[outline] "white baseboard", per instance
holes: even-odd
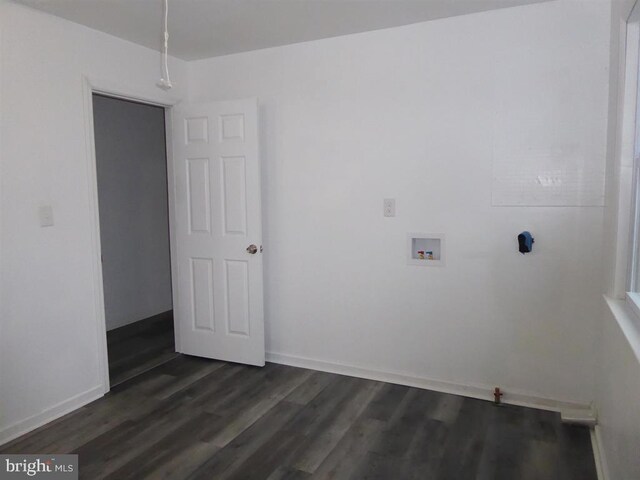
[[[460,384],[391,372],[375,370],[355,366],[272,352],[267,352],[265,360],[275,363],[373,380],[419,388],[484,400],[493,401],[493,387],[484,385]],[[591,411],[590,405],[577,402],[541,397],[526,392],[507,390],[502,398],[503,403],[559,412],[567,410],[580,410]]]
[[[25,434],[73,411],[103,396],[105,391],[102,386],[97,386],[46,409],[42,412],[15,423],[5,428],[0,431],[0,446],[5,444]]]
[[[598,480],[609,480],[610,477],[601,435],[601,429],[597,424],[594,429],[591,430],[591,440]]]

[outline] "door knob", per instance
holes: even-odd
[[[247,252],[251,254],[256,254],[258,250],[258,247],[254,244],[250,244],[246,249]]]

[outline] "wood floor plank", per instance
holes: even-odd
[[[437,478],[437,473],[446,448],[446,441],[449,434],[449,427],[446,423],[429,418],[425,418],[420,424],[414,435],[412,440],[402,458],[406,461],[415,475],[420,478]]]
[[[205,361],[199,362],[188,361],[178,365],[174,364],[175,360],[179,360],[184,357],[179,357],[174,360],[166,363],[158,367],[160,371],[165,373],[173,378],[171,382],[157,387],[149,392],[154,397],[163,400],[179,392],[213,372],[227,365],[223,362],[206,359]]]
[[[464,397],[455,395],[440,394],[437,403],[434,408],[430,413],[430,418],[440,421],[448,425],[453,424],[457,418],[463,403]]]
[[[299,369],[292,369],[273,382],[266,381],[258,391],[247,392],[241,401],[237,402],[233,409],[227,408],[219,415],[227,419],[227,423],[224,429],[219,432],[208,441],[221,448],[225,446],[277,404],[305,380],[309,377],[310,372]]]
[[[261,479],[267,478],[279,468],[289,466],[289,460],[304,437],[299,432],[283,430],[278,430],[275,435],[271,437],[269,442],[263,445],[259,448],[242,463],[236,466],[231,473],[222,477],[226,480],[238,480]]]
[[[369,403],[383,385],[383,383],[366,380],[358,379],[349,395],[339,405],[334,411],[332,415],[319,425],[317,430],[306,435],[303,441],[298,445],[293,459],[290,464],[292,468],[310,473],[314,473],[352,426]]]
[[[509,480],[515,478],[521,478],[526,467],[524,462],[527,458],[528,445],[533,439],[528,435],[523,435],[523,431],[514,424],[509,422],[511,416],[503,414],[505,408],[495,407],[493,411],[485,433],[483,448],[476,476],[476,480]]]
[[[349,399],[360,388],[359,381],[361,380],[350,377],[335,376],[330,384],[318,395],[311,400],[305,407],[286,427],[287,430],[295,431],[303,435],[309,435],[323,430],[326,425],[330,425],[333,417]]]
[[[563,472],[562,463],[562,458],[559,447],[557,442],[549,442],[537,440],[532,440],[528,445],[523,462],[525,466],[521,473],[521,480],[564,480],[567,478]]]
[[[305,405],[318,395],[323,390],[328,386],[335,377],[335,375],[324,372],[312,372],[309,378],[288,395],[285,399],[289,402]]]
[[[385,426],[385,422],[375,419],[362,417],[353,424],[315,471],[311,477],[315,480],[345,480],[351,478],[359,464],[363,462],[370,449],[372,444],[379,438]]]
[[[271,364],[266,366],[254,375],[250,376],[250,381],[236,382],[231,390],[216,401],[201,405],[205,410],[224,416],[234,414],[240,410],[244,410],[264,398],[276,395],[281,399],[288,394],[309,376],[309,372],[302,369],[280,365]]]
[[[287,467],[280,467],[272,473],[266,480],[304,480],[310,478],[311,474],[297,470]]]
[[[253,367],[236,364],[228,364],[228,367],[223,367],[222,371],[228,370],[234,373],[223,380],[216,386],[208,386],[204,390],[201,386],[199,381],[191,388],[186,389],[187,394],[193,394],[194,401],[194,405],[200,408],[204,408],[213,413],[217,413],[226,405],[233,405],[235,401],[241,397],[243,393],[253,386],[260,383],[268,373],[277,367],[270,365],[263,368]],[[182,392],[178,392],[177,395],[182,395]]]
[[[403,458],[409,447],[413,441],[421,425],[428,417],[429,412],[433,409],[434,405],[437,400],[437,394],[425,390],[411,389],[408,393],[396,407],[396,411],[391,416],[383,433],[375,444],[371,447],[371,452],[387,457],[391,456],[396,457]]]
[[[563,459],[561,466],[564,477],[569,480],[597,480],[595,465],[591,444],[590,433],[588,428],[580,426],[555,423],[558,439],[558,443]]]
[[[456,480],[475,478],[483,450],[485,433],[488,425],[490,409],[497,408],[489,402],[466,398],[464,398],[459,413],[448,434],[445,449],[442,460],[438,468],[436,478]]]
[[[203,405],[207,405],[209,399],[215,399],[225,394],[241,377],[245,376],[248,372],[247,368],[241,365],[235,364],[226,364],[219,368],[170,395],[165,399],[175,401],[183,397],[189,398],[195,408],[199,408]]]
[[[405,460],[399,457],[389,457],[373,453],[367,453],[365,457],[358,463],[350,479],[355,480],[388,480],[392,479],[397,480],[425,480],[421,477],[413,470],[413,466]],[[456,480],[466,480],[461,477]]]
[[[410,390],[410,387],[392,384],[384,384],[376,396],[368,406],[364,414],[366,417],[383,421],[388,421],[399,405]]]
[[[203,463],[218,451],[218,447],[208,442],[196,441],[183,448],[166,451],[157,469],[151,469],[147,468],[140,478],[147,478],[173,480],[183,480],[187,478]]]
[[[224,479],[231,475],[262,447],[272,444],[275,435],[283,429],[284,425],[301,410],[302,406],[294,403],[282,401],[263,415],[260,419],[245,430],[237,437],[200,466],[188,479],[193,480],[201,480],[214,478],[219,479]]]
[[[224,424],[224,419],[206,412],[201,412],[191,417],[179,427],[173,430],[154,443],[146,447],[137,455],[123,466],[104,478],[111,480],[158,478],[165,475],[166,465],[173,464],[172,472],[179,468],[175,463],[176,457],[183,457],[186,463],[180,467],[179,471],[184,472],[189,469],[189,460],[188,452],[194,449],[208,449],[208,454],[213,455],[217,451],[217,447],[201,440],[212,432],[218,429]],[[197,465],[192,465],[194,470]]]
[[[102,478],[141,454],[141,449],[146,449],[174,431],[180,428],[190,420],[191,409],[187,403],[178,404],[166,402],[155,409],[134,421],[129,420],[92,440],[74,451],[79,455],[81,471],[89,478]]]
[[[167,347],[159,351],[154,350],[149,352],[145,352],[139,355],[124,364],[111,366],[111,385],[117,385],[163,364],[177,357],[178,354],[174,351],[173,347]]]

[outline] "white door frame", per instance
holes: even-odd
[[[93,280],[95,300],[95,315],[97,331],[97,356],[99,373],[102,377],[102,389],[104,395],[110,390],[104,297],[104,291],[102,271],[100,230],[95,139],[93,109],[93,94],[96,93],[118,98],[159,106],[165,109],[165,123],[169,225],[170,239],[173,301],[175,306],[177,292],[175,282],[177,269],[175,262],[175,233],[173,227],[175,223],[174,200],[174,181],[172,168],[170,168],[172,155],[171,130],[171,108],[182,100],[162,92],[153,83],[147,88],[137,88],[116,83],[109,80],[91,77],[83,74],[84,119],[86,146],[88,163],[87,167],[90,209],[91,253],[93,260]],[[180,344],[174,319],[174,330],[176,334],[176,349],[180,352]]]

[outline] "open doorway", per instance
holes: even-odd
[[[177,354],[175,350],[172,296],[165,118],[165,108],[94,93],[92,97],[100,228],[100,237],[110,385],[114,386],[174,358]]]

